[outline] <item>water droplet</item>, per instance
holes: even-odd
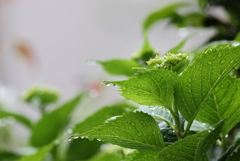
[[[208,61],[208,64],[211,65],[212,63],[212,61]]]
[[[211,131],[212,130],[208,130],[209,134]]]
[[[222,61],[221,59],[221,64],[225,63],[225,62],[224,58]]]
[[[80,137],[73,137],[73,139],[78,139]]]
[[[117,84],[113,84],[114,87],[117,87]]]
[[[72,129],[68,129],[67,132],[67,134],[72,134],[73,130]]]
[[[72,139],[68,139],[68,141],[72,141]]]
[[[106,86],[110,86],[110,83],[105,83]]]
[[[86,137],[82,136],[81,139],[84,139]]]
[[[96,60],[87,60],[86,63],[87,65],[94,66],[97,64]]]
[[[55,141],[55,145],[56,145],[60,144],[60,140],[58,139],[56,140]]]
[[[97,141],[102,141],[99,139],[97,139]]]
[[[228,134],[224,136],[226,137],[224,138],[228,138]]]

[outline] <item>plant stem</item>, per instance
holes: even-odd
[[[182,138],[185,138],[187,135],[190,129],[193,122],[193,119],[189,121],[185,130],[182,136]]]
[[[224,133],[222,133],[222,147],[225,152],[227,149],[227,143],[226,138]]]
[[[171,113],[174,119],[175,125],[176,137],[177,135],[178,139],[179,141],[182,137],[180,136],[182,135],[181,124],[180,119],[177,108],[176,108],[174,105],[173,110],[170,110]],[[170,109],[172,108],[168,108]]]

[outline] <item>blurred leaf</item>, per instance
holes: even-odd
[[[54,146],[54,142],[52,142],[38,149],[35,154],[30,155],[22,157],[19,161],[43,161],[47,154],[51,151]]]
[[[150,106],[140,105],[138,109],[135,111],[141,111],[150,115],[154,118],[157,119],[164,121],[170,126],[173,127],[174,123],[173,117],[169,110],[163,107],[158,106],[148,107]]]
[[[41,108],[43,106],[45,106],[49,104],[57,102],[59,98],[60,94],[57,90],[51,87],[50,87],[43,85],[37,84],[32,86],[23,93],[22,98],[26,103],[29,103]]]
[[[105,71],[109,73],[110,74],[115,75],[119,75],[132,76],[135,72],[136,74],[136,70],[131,69],[134,67],[140,67],[142,66],[135,61],[131,60],[115,59],[111,59],[113,60],[105,61],[96,61],[100,64],[101,64]]]
[[[239,155],[240,153],[237,151],[240,151],[240,138],[236,140],[227,150],[227,152],[226,150],[218,160],[219,161],[239,161],[240,159],[240,155]],[[239,153],[238,156],[234,156],[238,153]]]
[[[11,161],[16,160],[20,158],[20,156],[14,153],[10,152],[0,152],[0,160],[3,161]]]
[[[73,129],[73,133],[82,133],[91,130],[92,128],[97,126],[103,123],[108,119],[112,117],[121,115],[126,112],[130,110],[136,109],[135,108],[135,107],[129,104],[115,104],[117,105],[109,106],[104,107],[97,111],[95,113],[88,117],[84,120],[77,124],[75,126]]]
[[[178,141],[167,147],[162,150],[159,155],[159,161],[176,161],[174,160],[181,161],[197,161],[204,160],[205,157],[206,159],[206,153],[216,141],[218,139],[220,132],[221,134],[221,129],[224,122],[225,121],[221,121],[216,127],[215,129],[210,132],[209,130],[206,130],[190,136]]]
[[[140,63],[141,64],[146,65],[146,60],[147,62],[150,58],[154,58],[154,57],[159,54],[150,44],[149,42],[147,33],[144,33],[144,43],[140,49],[141,50],[139,50],[135,53],[133,54],[132,59],[133,60],[134,60]]]
[[[70,115],[71,113],[77,106],[82,97],[82,94],[79,94],[74,98],[57,109],[53,111],[50,113],[45,114],[33,128],[31,139],[31,143],[33,146],[40,147],[49,143],[56,138],[61,131],[68,123],[70,119]]]
[[[90,141],[87,139],[75,139],[73,140],[72,140],[67,151],[67,157],[66,161],[84,160],[91,158],[93,156],[99,151],[100,147],[103,143],[99,141],[96,140]]]
[[[14,113],[2,110],[1,108],[0,111],[0,118],[4,118],[13,117],[19,122],[24,125],[30,129],[32,128],[32,124],[30,120],[24,116],[19,114]]]
[[[198,27],[203,27],[204,24],[203,23],[205,18],[203,14],[196,12],[192,12],[194,13],[190,13],[183,15],[178,15],[178,17],[174,19],[172,19],[172,23],[173,23],[179,27],[179,28],[182,27],[190,27],[188,26],[193,27],[191,26]]]
[[[175,16],[175,14],[176,10],[184,6],[186,6],[186,3],[174,3],[174,4],[167,6],[152,13],[145,19],[143,26],[143,30],[146,31],[155,23],[160,20],[168,18],[171,18]]]
[[[190,38],[191,38],[196,34],[191,34],[193,35],[190,35],[185,38],[176,45],[169,50],[168,52],[175,53],[177,53],[175,54],[183,52],[182,49]]]
[[[102,140],[104,142],[109,143],[127,148],[133,149],[144,150],[159,150],[163,149],[164,145],[160,130],[156,122],[151,116],[147,114],[142,112],[138,112],[134,113],[130,112],[125,114],[122,117],[118,117],[115,119],[110,120],[92,130],[80,134],[74,135],[70,138],[80,137],[84,137],[89,139],[90,141],[94,138]]]
[[[234,40],[238,42],[240,42],[240,31],[235,38]]]
[[[134,151],[134,152],[128,155],[127,156],[126,160],[124,161],[159,161],[158,157],[159,153],[159,151]]]
[[[104,83],[111,83],[116,85],[120,87],[120,91],[122,96],[123,96],[127,99],[135,102],[142,105],[159,106],[163,106],[167,108],[171,108],[172,103],[173,99],[173,90],[176,78],[177,78],[177,74],[171,71],[162,69],[157,69],[155,70],[151,70],[143,71],[139,73],[136,74],[132,77],[127,80],[119,81],[107,81]]]

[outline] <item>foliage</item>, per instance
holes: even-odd
[[[143,36],[144,42],[142,46],[129,60],[117,59],[105,61],[96,61],[110,74],[130,77],[124,80],[116,81],[103,81],[102,83],[108,86],[112,84],[119,88],[120,95],[134,104],[118,103],[111,106],[105,106],[85,118],[81,118],[75,123],[71,123],[71,115],[85,94],[79,94],[66,103],[49,112],[46,110],[49,104],[56,104],[59,94],[54,90],[47,88],[33,88],[23,97],[26,103],[32,103],[40,109],[41,117],[36,123],[24,116],[1,109],[0,118],[14,117],[20,123],[27,127],[31,133],[29,145],[35,148],[35,153],[25,156],[11,152],[1,152],[0,157],[19,159],[19,161],[38,160],[70,161],[74,160],[97,161],[105,160],[118,161],[124,160],[129,161],[160,161],[177,160],[181,161],[236,160],[240,158],[239,142],[240,112],[240,84],[238,71],[240,64],[240,47],[239,40],[240,22],[235,20],[240,18],[238,1],[216,0],[198,0],[199,10],[188,12],[179,12],[182,8],[186,9],[193,4],[181,3],[176,3],[154,12],[145,19],[143,26]],[[155,23],[164,19],[177,27],[212,27],[216,29],[216,34],[208,40],[204,46],[193,52],[185,52],[182,48],[191,36],[186,38],[164,55],[160,55],[151,45],[148,39],[148,32]],[[217,15],[207,12],[211,7],[221,6],[229,16],[229,20],[225,22]],[[212,152],[218,150],[218,154]],[[137,103],[138,108],[134,107]]]

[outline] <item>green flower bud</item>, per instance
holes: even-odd
[[[147,62],[148,65],[154,67],[156,69],[166,69],[171,70],[179,72],[178,73],[184,69],[181,69],[185,67],[186,64],[187,66],[190,60],[190,59],[187,53],[177,53],[179,54],[172,53],[168,53],[162,57],[156,56],[155,58],[151,59],[148,61]],[[181,68],[180,70],[178,67],[182,67]]]

